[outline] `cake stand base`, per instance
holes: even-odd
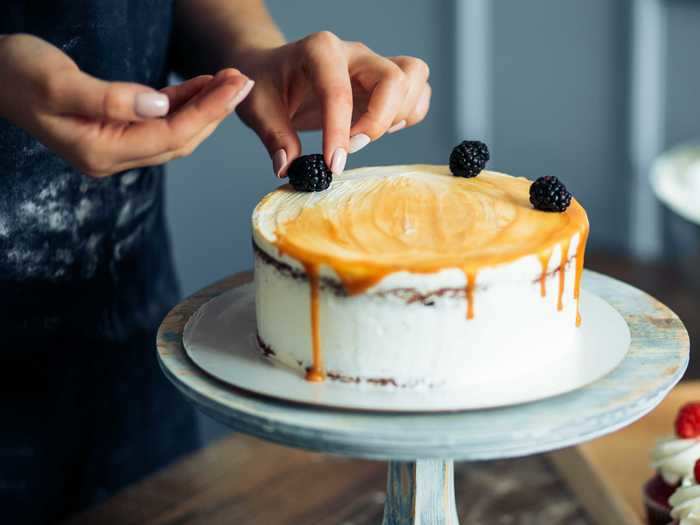
[[[404,462],[390,461],[388,468],[387,493],[384,508],[384,514],[382,525],[458,525],[454,486],[454,463],[450,460],[421,460],[413,462]]]

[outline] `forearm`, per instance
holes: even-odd
[[[245,72],[244,59],[249,51],[278,47],[286,42],[284,37],[267,10],[264,0],[175,0],[175,29],[174,40],[175,62],[174,67],[177,72],[187,77],[203,73],[212,73],[225,67],[238,67]]]

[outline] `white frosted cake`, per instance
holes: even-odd
[[[459,387],[491,377],[516,378],[559,360],[570,348],[578,323],[578,301],[588,223],[584,209],[574,199],[563,214],[535,210],[529,202],[530,180],[484,170],[475,178],[452,177],[447,166],[413,165],[374,167],[347,171],[334,179],[329,189],[315,193],[297,192],[287,184],[269,194],[255,207],[252,220],[255,261],[256,310],[259,347],[266,356],[302,371],[310,381],[330,380],[404,388]]]

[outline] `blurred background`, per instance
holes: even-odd
[[[700,135],[700,72],[696,58],[700,43],[700,3],[680,0],[586,0],[455,0],[435,2],[412,0],[355,0],[351,2],[303,1],[267,0],[271,11],[290,41],[325,28],[345,39],[362,41],[383,55],[406,54],[422,57],[430,65],[433,96],[431,111],[422,125],[385,137],[349,158],[349,167],[405,163],[446,163],[452,147],[465,137],[486,140],[492,153],[491,168],[532,178],[547,174],[559,176],[588,210],[592,227],[586,266],[621,278],[655,295],[675,310],[688,326],[692,341],[700,329],[700,288],[697,226],[658,201],[647,179],[658,154],[678,144],[691,142]],[[252,267],[249,216],[259,198],[278,184],[272,173],[270,159],[255,135],[236,118],[231,118],[190,157],[170,164],[168,179],[168,212],[177,266],[185,295],[229,274]],[[302,137],[306,153],[320,150],[318,133]],[[219,436],[225,430],[209,420],[202,420],[206,438]],[[689,376],[700,377],[692,362]],[[700,210],[700,196],[690,197]]]

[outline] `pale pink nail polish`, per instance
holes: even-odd
[[[252,89],[255,82],[252,80],[248,79],[241,89],[232,97],[228,104],[229,111],[234,110],[248,95]]]
[[[389,128],[388,129],[386,133],[391,134],[405,128],[406,126],[406,120],[402,120],[400,121]]]
[[[273,166],[273,170],[275,174],[278,178],[282,178],[281,173],[282,169],[286,166],[287,162],[287,155],[285,149],[280,149],[274,154],[272,158]]]
[[[342,173],[345,167],[347,159],[347,152],[342,148],[337,148],[333,154],[330,168],[332,173],[336,175]]]
[[[349,149],[350,153],[354,153],[361,150],[371,142],[371,138],[366,134],[360,133],[350,138]]]
[[[134,101],[134,110],[137,115],[143,118],[161,117],[167,115],[169,108],[169,99],[166,95],[159,93],[146,92],[137,94]]]

